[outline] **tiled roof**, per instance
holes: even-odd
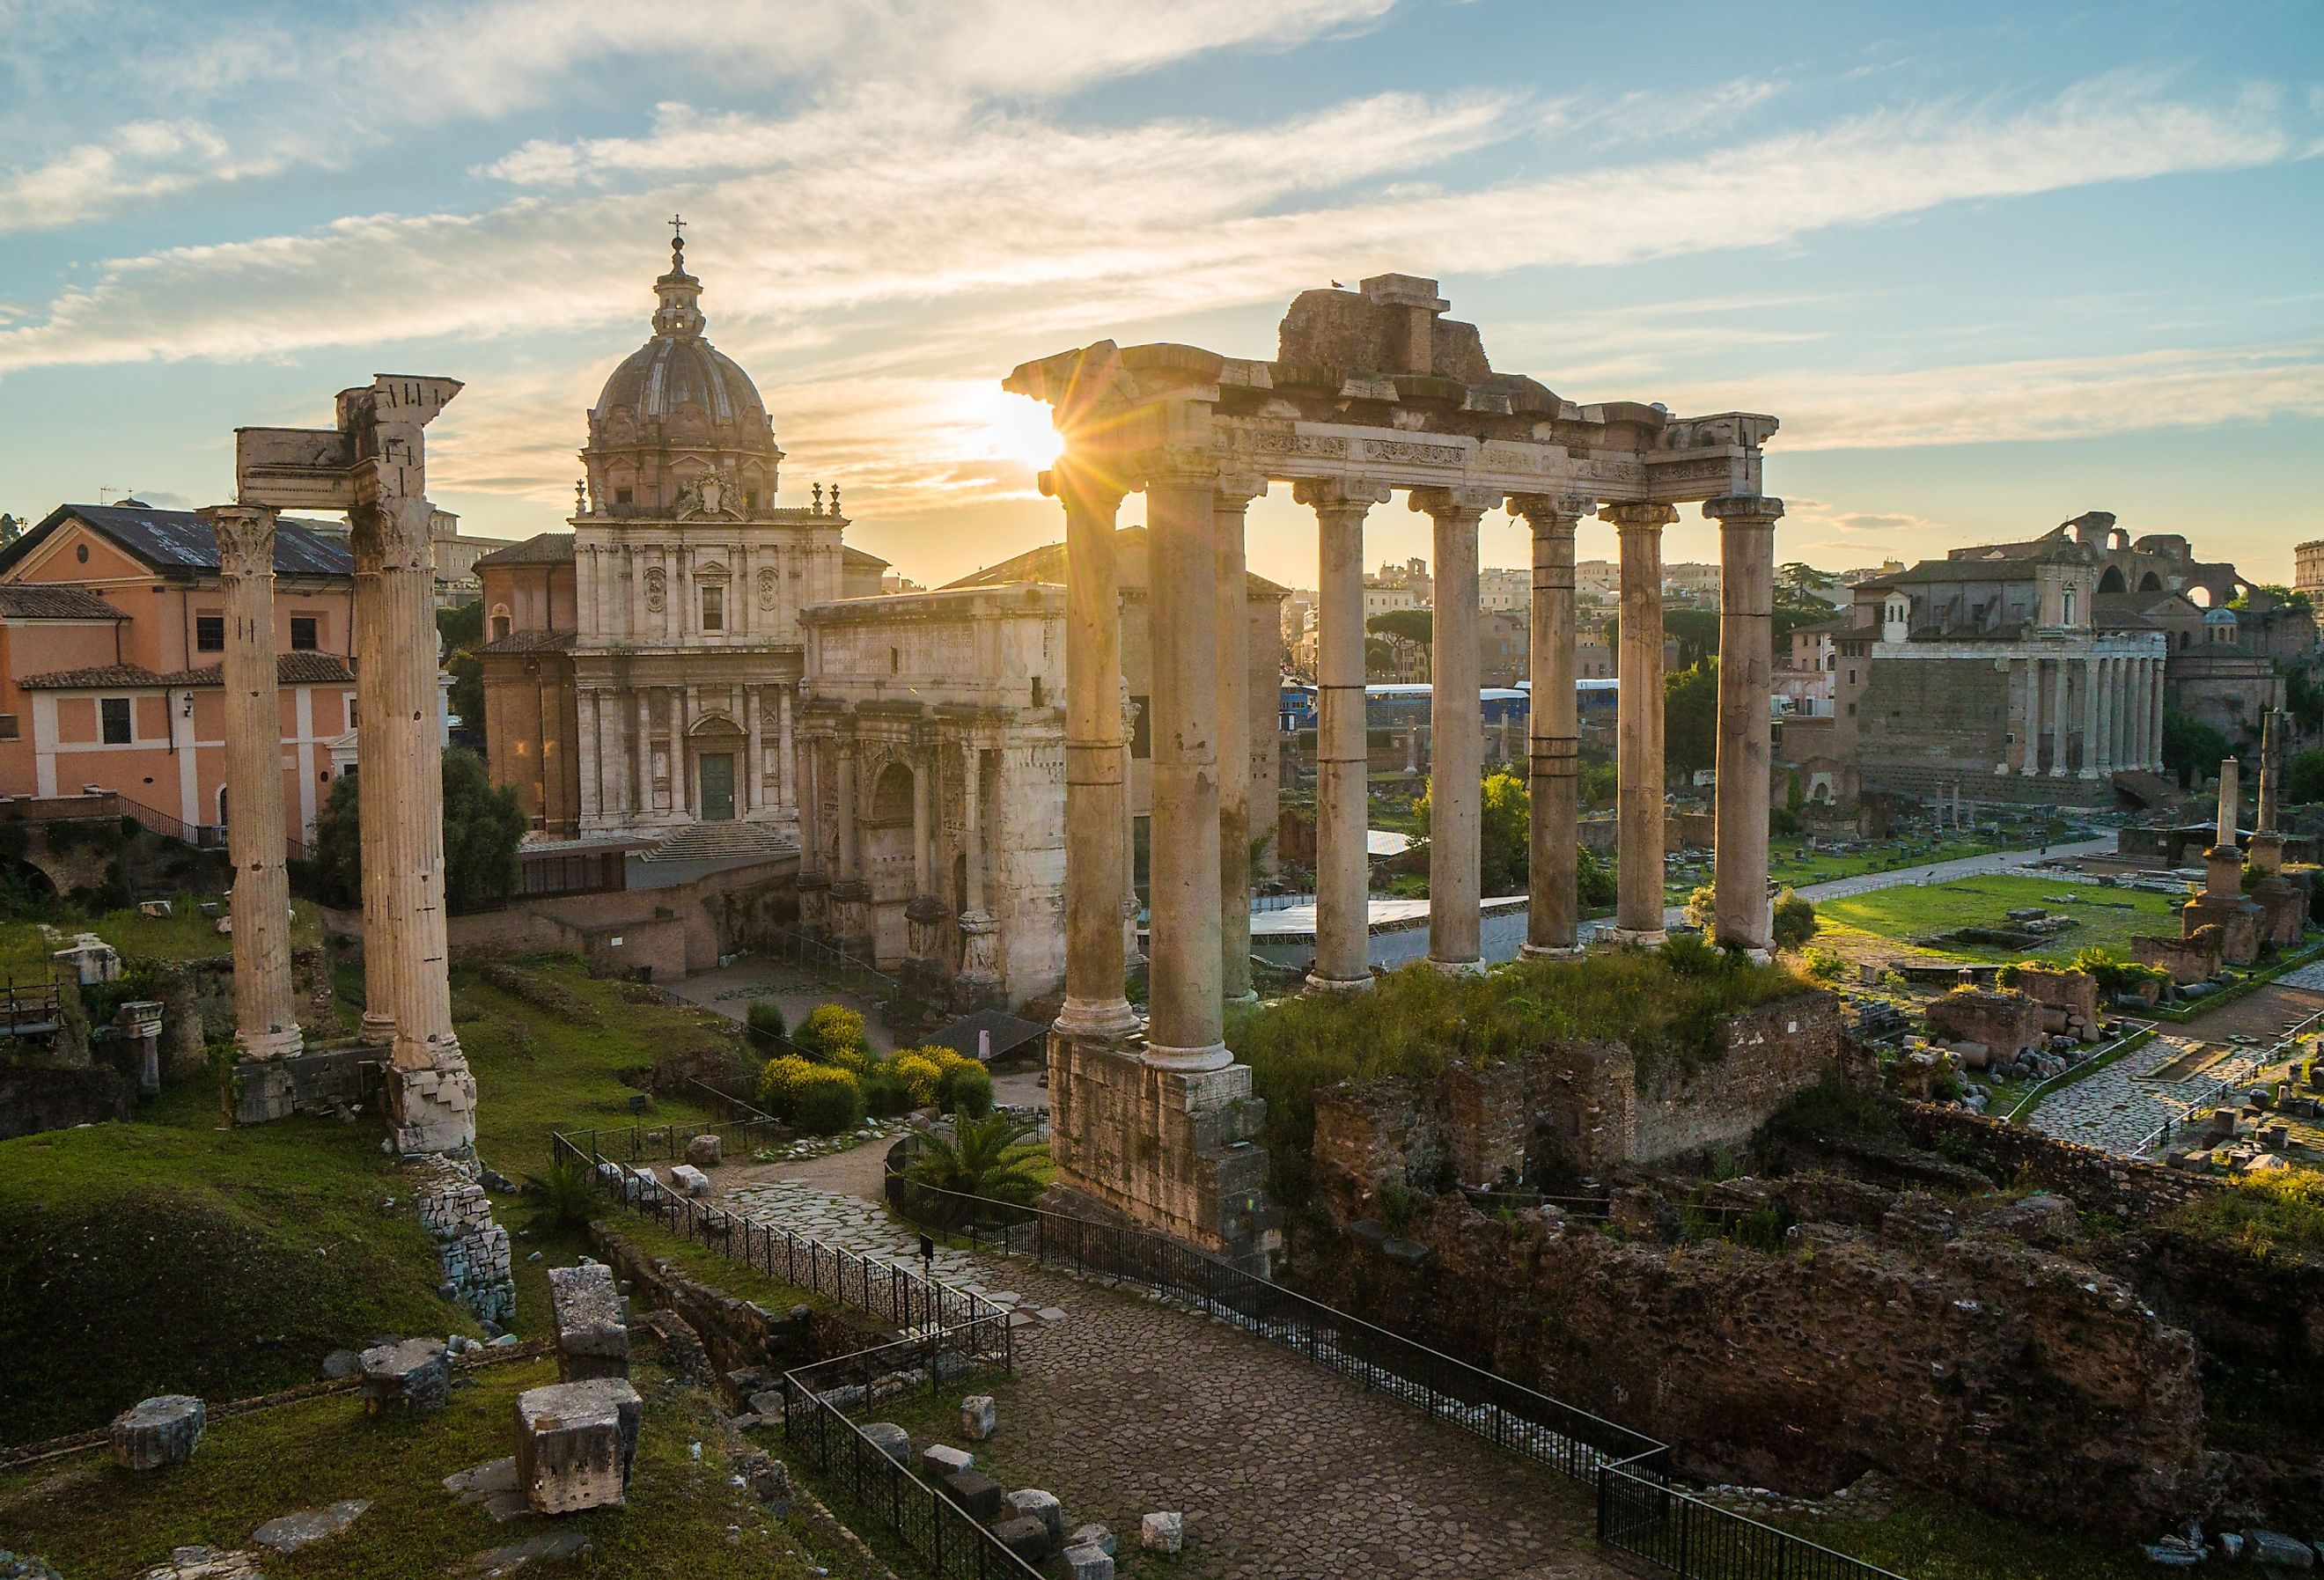
[[[546,531],[527,540],[511,544],[478,558],[473,564],[476,569],[526,564],[571,563],[576,559],[575,534],[571,532]]]
[[[158,571],[180,575],[216,574],[220,568],[215,534],[209,523],[194,512],[163,511],[133,504],[118,505],[60,504],[37,526],[0,553],[0,576],[18,563],[66,522],[78,520]],[[273,555],[276,575],[308,577],[349,577],[354,573],[346,528],[333,522],[278,518]]]
[[[129,617],[93,592],[76,585],[0,584],[0,617],[24,619],[96,620],[122,621]]]
[[[514,633],[494,640],[475,650],[479,656],[497,656],[572,651],[576,636],[571,632],[532,630]]]
[[[853,546],[842,544],[843,565],[858,568],[875,567],[884,568],[890,566],[890,561]]]
[[[1065,581],[1065,545],[1061,542],[1036,548],[945,585],[946,589],[991,586],[1029,581],[1062,583]],[[1125,590],[1144,592],[1146,579],[1144,570],[1147,529],[1140,525],[1118,529],[1116,535],[1117,554],[1123,571],[1121,581]],[[1247,594],[1260,598],[1288,596],[1290,590],[1252,572],[1247,575]]]
[[[164,673],[133,665],[105,665],[33,675],[19,680],[18,685],[24,689],[159,688],[196,688],[223,685],[222,665],[215,664],[202,668]],[[284,685],[352,683],[355,676],[346,657],[333,653],[302,651],[277,654],[278,681]]]

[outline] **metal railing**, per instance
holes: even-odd
[[[890,1150],[884,1196],[905,1218],[967,1239],[973,1249],[1030,1256],[1038,1262],[1149,1289],[1297,1352],[1311,1362],[1597,1490],[1599,1540],[1697,1580],[1901,1580],[1900,1576],[1698,1498],[1672,1484],[1669,1447],[1659,1441],[1343,1313],[1157,1234],[953,1192],[911,1180],[896,1164],[902,1145]]]
[[[712,1123],[681,1123],[552,1133],[552,1157],[560,1144],[631,1167],[656,1161],[674,1163],[686,1161],[686,1143],[696,1135],[718,1135],[724,1150],[730,1153],[791,1138],[788,1128],[770,1115]]]
[[[217,848],[226,842],[225,826],[189,824],[177,818],[115,791],[123,813],[153,833],[198,848]]]

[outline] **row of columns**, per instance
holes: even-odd
[[[1165,452],[1140,479],[1107,475],[1100,458],[1065,457],[1042,482],[1067,514],[1066,994],[1056,1029],[1070,1037],[1122,1039],[1138,1025],[1122,989],[1127,947],[1112,919],[1130,877],[1115,837],[1126,816],[1114,518],[1123,496],[1141,480],[1147,492],[1153,687],[1149,1018],[1144,1058],[1160,1067],[1197,1070],[1224,1066],[1223,1005],[1249,993],[1248,679],[1241,613],[1244,513],[1266,480],[1225,475]],[[1327,991],[1369,985],[1368,741],[1364,704],[1362,522],[1390,487],[1361,478],[1296,481],[1294,496],[1316,512],[1319,538],[1316,951],[1310,984]],[[1476,970],[1482,958],[1479,846],[1483,737],[1478,686],[1478,523],[1504,496],[1464,487],[1412,489],[1409,507],[1432,518],[1437,573],[1433,641],[1430,961],[1442,970]],[[1740,495],[1704,506],[1721,525],[1723,579],[1719,756],[1718,935],[1722,942],[1763,954],[1769,946],[1767,878],[1774,527],[1782,502]],[[1506,503],[1533,526],[1535,558],[1531,786],[1534,809],[1528,955],[1569,953],[1577,947],[1578,725],[1574,698],[1573,532],[1595,500],[1515,495]],[[1660,533],[1677,515],[1667,504],[1607,505],[1623,545],[1618,937],[1651,944],[1664,936],[1663,638]]]
[[[2165,659],[2161,655],[2099,654],[2053,657],[2029,656],[2014,661],[2023,730],[2015,772],[2025,778],[2043,775],[2042,742],[2045,730],[2053,738],[2049,777],[2101,778],[2123,769],[2161,772]],[[2070,682],[2075,670],[2081,670],[2081,725],[2083,746],[2079,771],[2069,765],[2069,744],[2073,721]],[[2013,765],[2004,761],[1996,772],[2007,773]]]

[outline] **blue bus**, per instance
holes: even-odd
[[[1428,725],[1434,688],[1426,683],[1377,683],[1365,686],[1368,729],[1395,730]],[[1497,729],[1506,721],[1512,729],[1522,729],[1529,721],[1531,693],[1529,681],[1514,688],[1481,688],[1480,700],[1483,725]],[[1318,725],[1318,693],[1314,686],[1286,680],[1280,688],[1278,706],[1279,726],[1286,734],[1313,729]],[[1617,706],[1616,679],[1582,679],[1576,682],[1577,705],[1584,716],[1613,714]]]

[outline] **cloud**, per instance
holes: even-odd
[[[226,139],[203,121],[134,121],[115,127],[102,140],[72,144],[40,162],[0,171],[0,232],[52,228],[101,217],[136,202],[174,194],[199,185],[268,173],[281,168],[281,159],[270,155],[243,161],[233,154]]]

